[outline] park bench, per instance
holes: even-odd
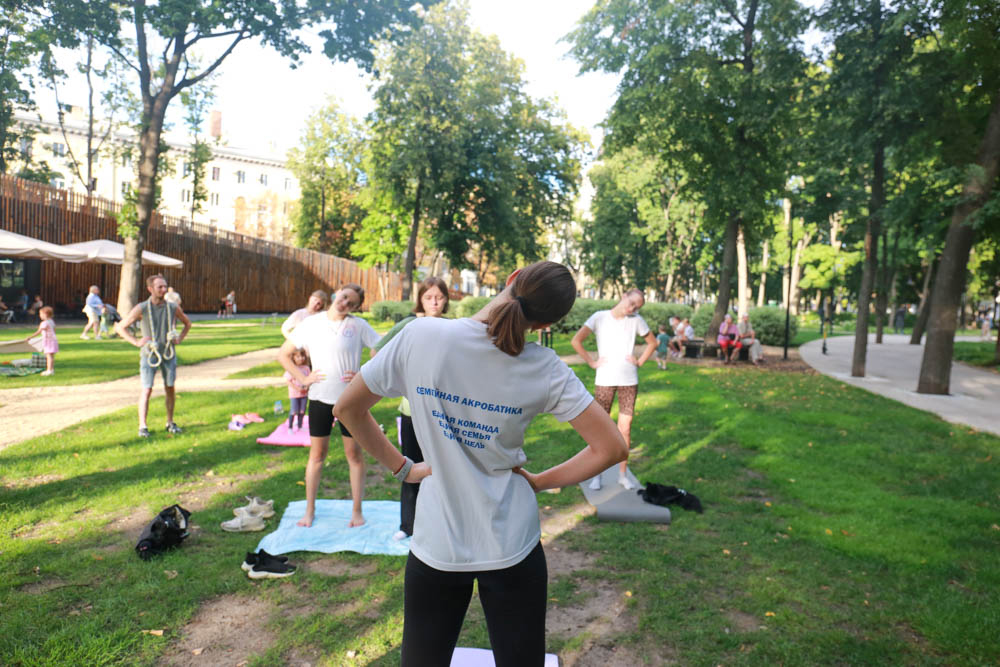
[[[702,357],[704,346],[704,339],[692,339],[685,342],[685,358],[697,359]]]

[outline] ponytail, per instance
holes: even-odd
[[[576,283],[566,266],[554,262],[542,261],[521,269],[508,287],[509,299],[494,306],[489,315],[487,332],[497,348],[509,355],[516,356],[523,351],[525,343],[525,330],[534,325],[555,323],[568,313],[576,298]]]

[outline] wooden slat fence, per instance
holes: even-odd
[[[346,281],[360,284],[366,290],[365,310],[375,300],[400,300],[403,285],[399,273],[363,268],[355,261],[156,214],[148,231],[146,249],[185,261],[182,269],[143,267],[143,276],[161,272],[182,297],[185,310],[192,312],[214,311],[225,294],[235,289],[238,309],[247,312],[286,312],[303,306],[312,290],[322,289],[330,293]],[[68,191],[0,174],[0,228],[60,245],[103,238],[120,242],[115,216],[121,205],[105,199]],[[90,284],[99,284],[107,301],[116,302],[121,271],[119,266],[92,263],[74,264],[57,261],[43,261],[41,275],[43,301],[72,307],[81,304]]]

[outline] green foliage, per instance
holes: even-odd
[[[407,301],[402,302],[394,301],[378,301],[371,304],[370,312],[373,319],[379,321],[385,321],[398,322],[408,316],[413,314],[414,303]]]
[[[618,303],[618,300],[609,300],[587,299],[577,298],[568,314],[559,322],[553,325],[554,332],[574,334],[579,330],[593,313],[602,310],[606,310],[611,308]]]
[[[466,268],[474,264],[508,270],[542,255],[538,239],[543,230],[571,216],[583,139],[548,102],[532,100],[525,92],[521,63],[501,50],[497,39],[476,33],[468,25],[468,7],[456,4],[431,8],[420,28],[409,34],[396,49],[383,49],[377,66],[382,76],[375,95],[376,108],[372,115],[372,186],[383,192],[374,197],[379,213],[364,220],[379,229],[370,236],[379,250],[406,236],[409,260],[405,270],[410,275],[418,236],[422,231],[427,246],[444,252],[453,268]],[[353,249],[371,264],[370,249],[359,243]],[[434,224],[421,227],[423,220],[434,220]]]
[[[361,193],[367,179],[365,166],[367,137],[364,126],[355,118],[341,111],[336,101],[332,99],[307,119],[299,146],[289,151],[287,164],[300,183],[301,198],[292,216],[292,223],[299,246],[347,258],[359,255],[369,261],[366,266],[387,261],[385,256],[366,243],[359,244],[359,253],[351,246],[358,240],[356,234],[366,214],[365,205]]]
[[[454,311],[455,317],[460,318],[471,317],[484,307],[492,299],[489,297],[483,297],[467,296],[456,303],[451,304],[449,311]]]
[[[782,308],[772,307],[761,307],[759,308],[751,308],[748,312],[749,318],[758,339],[765,345],[783,345],[785,338],[786,311]],[[798,331],[798,319],[791,316],[789,323],[789,340],[793,339]]]
[[[696,336],[700,337],[704,337],[708,331],[710,325],[714,315],[715,307],[714,303],[709,302],[699,305],[691,319],[691,324],[694,329]]]
[[[639,311],[640,315],[644,318],[655,335],[659,324],[666,325],[668,333],[672,333],[669,322],[670,318],[675,316],[679,319],[690,318],[694,309],[685,304],[654,302],[647,302]]]
[[[185,158],[186,165],[184,173],[184,177],[190,177],[192,186],[191,205],[190,209],[192,223],[195,213],[202,211],[202,203],[207,201],[209,195],[206,183],[206,166],[213,157],[213,152],[210,143],[204,139],[201,132],[206,115],[215,100],[215,88],[208,78],[196,85],[181,92],[181,101],[186,110],[185,123],[192,140],[191,152]]]

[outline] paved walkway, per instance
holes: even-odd
[[[953,364],[950,382],[951,394],[946,396],[916,393],[924,346],[909,345],[909,335],[885,335],[883,344],[875,345],[873,334],[869,339],[866,364],[867,378],[855,378],[850,375],[854,343],[854,335],[827,338],[828,354],[822,355],[822,340],[813,341],[799,347],[802,359],[819,372],[874,393],[879,394],[916,408],[935,413],[947,421],[971,426],[979,430],[1000,435],[1000,374],[958,362]],[[956,339],[975,341],[980,340],[973,336]]]
[[[45,387],[27,387],[0,391],[0,450],[9,445],[31,438],[61,430],[86,419],[137,405],[140,388],[138,375],[103,383]],[[228,380],[222,379],[233,373],[277,359],[277,347],[185,366],[178,367],[177,389],[179,393],[194,391],[213,391],[285,385],[281,376]],[[153,393],[153,401],[164,394],[159,375]]]

